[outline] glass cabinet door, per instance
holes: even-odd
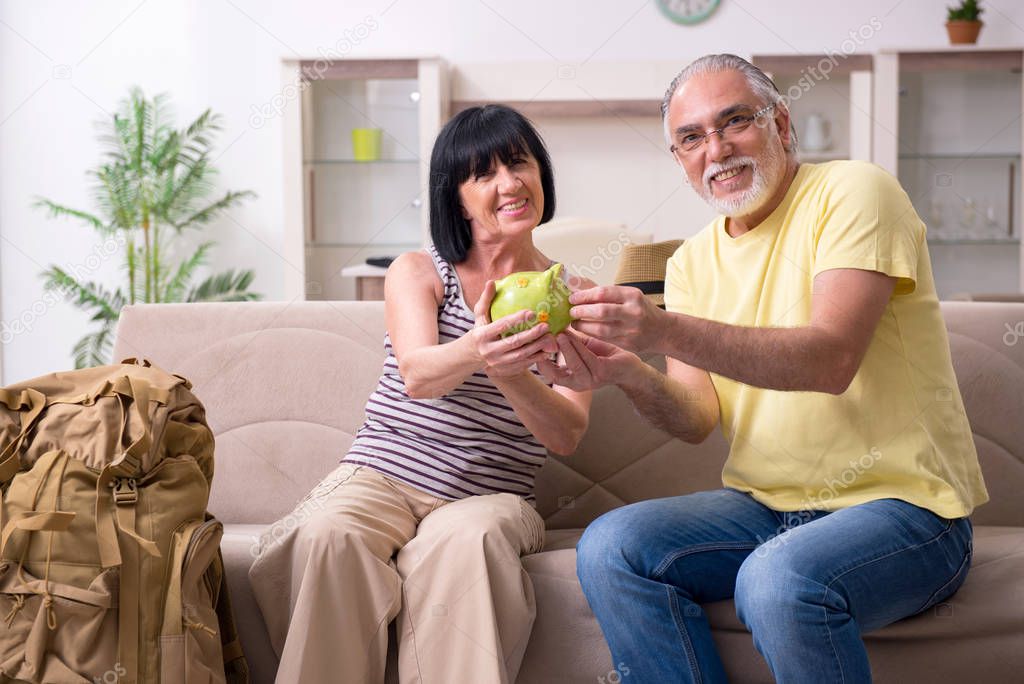
[[[898,134],[896,154],[897,175],[927,227],[928,242],[939,298],[1015,293],[1021,290],[1020,251],[1021,126],[1022,100],[1020,51],[987,52],[969,50],[961,51],[898,53]]]
[[[805,55],[753,55],[752,62],[768,74],[787,101],[798,138],[798,157],[803,162],[822,162],[840,159],[870,159],[872,76],[872,58],[868,55],[843,55],[809,54]]]
[[[303,296],[308,299],[355,299],[368,283],[377,291],[386,269],[367,263],[367,258],[392,258],[425,245],[428,207],[426,192],[430,150],[447,106],[444,63],[437,58],[363,60],[285,60],[284,65],[283,113],[285,186],[284,190],[286,289],[290,296]]]
[[[364,79],[340,81],[320,81],[311,85],[310,139],[305,164],[311,208],[307,221],[307,240],[311,245],[357,247],[376,243],[384,245],[418,243],[420,239],[420,213],[421,207],[419,169],[418,91],[416,79]]]

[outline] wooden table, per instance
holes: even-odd
[[[384,300],[384,282],[387,269],[382,267],[374,266],[365,263],[342,268],[340,274],[344,277],[355,277],[356,291],[356,299],[361,301]]]

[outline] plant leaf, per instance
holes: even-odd
[[[37,198],[32,207],[47,209],[51,217],[55,218],[60,217],[66,217],[77,218],[87,222],[94,228],[102,232],[107,233],[112,231],[113,227],[106,225],[101,219],[90,213],[60,205],[46,198]]]
[[[52,266],[41,274],[44,279],[44,289],[48,291],[58,291],[75,297],[73,302],[78,308],[87,309],[97,309],[94,320],[105,320],[116,321],[124,304],[124,297],[120,290],[111,293],[101,285],[92,282],[81,283],[74,277],[59,267]]]
[[[252,198],[256,196],[252,191],[228,191],[222,198],[199,210],[179,223],[174,225],[179,231],[193,224],[197,224],[201,225],[207,223],[214,218],[222,211],[237,204],[242,200],[248,198]]]
[[[76,343],[72,351],[76,369],[104,365],[111,363],[113,344],[112,338],[115,327],[114,322],[106,321],[98,331],[87,334]]]
[[[181,262],[177,270],[165,286],[162,301],[169,302],[175,302],[180,301],[197,268],[206,263],[207,252],[215,245],[212,241],[202,243],[190,258]]]
[[[253,270],[245,270],[236,272],[232,269],[209,277],[196,287],[191,289],[186,298],[186,302],[235,301],[252,301],[261,299],[261,295],[246,291],[254,276]]]
[[[110,218],[113,225],[120,229],[129,230],[137,227],[140,219],[139,198],[138,190],[128,176],[128,169],[125,165],[107,164],[93,172],[98,183],[94,191],[97,203]]]

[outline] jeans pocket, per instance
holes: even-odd
[[[966,551],[960,565],[952,577],[934,592],[920,609],[915,614],[923,612],[933,607],[937,604],[951,597],[957,592],[964,582],[969,571],[973,555],[973,541],[968,539]]]
[[[891,500],[891,505],[889,512],[900,520],[907,529],[915,533],[936,537],[949,532],[955,521],[944,518],[927,509],[898,500]]]

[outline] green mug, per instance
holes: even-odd
[[[378,128],[356,128],[351,130],[353,152],[353,156],[356,161],[373,161],[380,158],[382,134],[382,130]]]

